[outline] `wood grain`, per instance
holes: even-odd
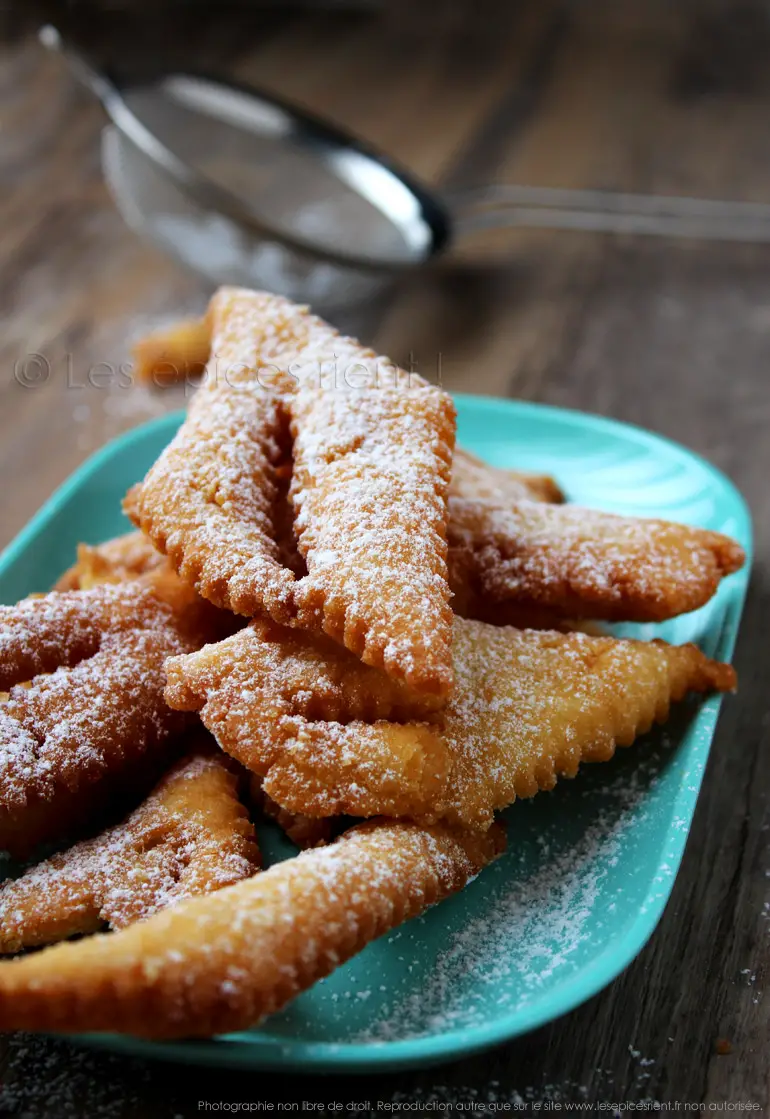
[[[770,391],[770,249],[513,231],[473,243],[458,269],[413,278],[345,323],[403,362],[411,352],[421,372],[440,372],[447,387],[541,400],[617,416],[678,439],[726,469],[747,496],[756,520],[758,558],[737,655],[741,695],[725,705],[684,862],[663,920],[648,946],[619,980],[571,1015],[497,1050],[440,1069],[360,1079],[240,1075],[80,1056],[65,1042],[13,1038],[4,1043],[0,1115],[198,1116],[200,1101],[310,1100],[372,1103],[400,1098],[478,1103],[556,1101],[653,1101],[710,1105],[749,1100],[767,1108],[770,1001],[767,995],[770,880],[767,620],[770,615]],[[269,86],[366,135],[436,184],[455,187],[484,179],[769,198],[767,23],[749,7],[595,2],[590,5],[522,3],[498,14],[485,34],[432,36],[360,15],[251,16],[237,27],[223,19],[208,34],[196,24],[186,45],[173,30],[134,36],[142,64],[181,54]],[[99,111],[28,36],[0,47],[0,307],[0,470],[5,481],[0,534],[6,542],[82,457],[120,430],[180,403],[180,396],[87,381],[90,368],[125,362],[131,338],[143,330],[204,306],[206,287],[136,240],[123,226],[102,184],[98,160]],[[37,388],[23,388],[15,376],[30,353],[42,353],[51,377]],[[90,34],[116,49],[107,16]],[[718,1038],[730,1041],[730,1053],[717,1053]]]

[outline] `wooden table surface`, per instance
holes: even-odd
[[[539,232],[493,238],[450,274],[416,277],[343,324],[394,357],[430,371],[440,355],[446,387],[572,406],[635,422],[685,443],[726,471],[746,495],[756,520],[757,560],[737,654],[741,694],[725,704],[683,865],[663,920],[647,948],[615,983],[572,1014],[524,1038],[477,1057],[424,1072],[355,1079],[236,1075],[86,1056],[65,1043],[25,1037],[2,1041],[0,1116],[184,1117],[203,1114],[198,1101],[308,1100],[461,1102],[572,1101],[658,1101],[716,1111],[726,1104],[767,1106],[770,1057],[768,800],[768,654],[770,526],[770,248]],[[510,180],[770,199],[770,45],[766,16],[744,5],[595,3],[581,6],[543,1],[499,8],[494,22],[444,18],[437,34],[426,16],[324,15],[283,16],[240,6],[234,18],[180,27],[180,19],[140,23],[117,10],[83,25],[108,55],[216,68],[260,82],[366,135],[435,184]],[[99,167],[100,110],[22,28],[9,28],[0,49],[0,414],[1,542],[6,543],[73,468],[112,435],[184,402],[182,392],[152,393],[107,373],[88,380],[89,369],[118,369],[134,336],[205,306],[208,289],[130,234],[108,198]],[[45,372],[31,388],[20,383],[34,367]]]

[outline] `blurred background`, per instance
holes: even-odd
[[[770,5],[709,0],[525,0],[290,4],[70,0],[66,3],[5,5],[0,11],[0,471],[14,483],[5,490],[0,533],[5,544],[58,483],[87,455],[123,429],[185,403],[185,387],[162,391],[135,384],[129,355],[134,339],[203,310],[213,285],[128,229],[105,184],[99,148],[106,118],[98,102],[36,38],[41,22],[52,19],[99,63],[135,80],[177,69],[205,71],[252,83],[297,103],[364,138],[443,193],[510,183],[770,202]],[[521,397],[600,412],[657,429],[700,450],[749,485],[758,468],[747,449],[762,440],[770,406],[770,246],[553,230],[503,229],[469,237],[450,264],[404,276],[366,297],[344,300],[329,313],[335,323],[450,389]]]

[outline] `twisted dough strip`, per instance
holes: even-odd
[[[77,548],[77,562],[58,580],[55,590],[89,589],[103,582],[124,582],[161,569],[171,570],[168,558],[157,552],[152,543],[143,533],[135,531],[94,546],[81,544]],[[317,819],[290,813],[276,804],[262,789],[260,779],[253,774],[250,783],[250,800],[253,806],[278,825],[293,843],[302,849],[322,845],[331,841],[335,832],[330,819]],[[297,562],[296,541],[291,539],[289,522],[283,535],[283,547],[287,567]]]
[[[143,580],[27,599],[12,607],[0,607],[0,689],[32,680],[28,687],[13,687],[8,700],[0,705],[0,847],[22,856],[41,841],[56,838],[102,807],[106,797],[142,775],[155,774],[186,720],[168,708],[163,697],[165,657],[195,650],[207,640],[215,640],[231,629],[231,622],[168,572],[153,572]]]
[[[276,540],[275,507],[278,495],[277,467],[286,455],[289,424],[283,396],[294,388],[294,378],[278,371],[289,359],[292,330],[273,321],[269,339],[256,332],[255,323],[272,309],[275,297],[222,288],[213,299],[208,313],[213,333],[212,356],[204,382],[191,402],[185,422],[139,486],[130,490],[125,503],[126,511],[160,551],[168,555],[180,576],[216,605],[250,617],[261,612],[286,612],[295,575],[284,567]]]
[[[199,320],[181,321],[141,339],[133,347],[137,375],[142,380],[152,380],[157,384],[169,384],[203,372],[211,354],[211,315]],[[494,504],[504,505],[527,499],[559,503],[565,499],[555,480],[548,476],[490,466],[475,455],[456,447],[454,453],[450,491],[453,495],[474,500],[487,500]]]
[[[160,387],[199,377],[204,373],[210,355],[211,335],[209,319],[205,318],[197,320],[184,320],[136,340],[132,348],[136,375],[139,380]]]
[[[660,520],[629,518],[568,505],[521,501],[504,508],[484,502],[450,497],[449,570],[458,612],[485,617],[493,615],[498,604],[531,614],[539,612],[546,616],[644,622],[661,621],[701,607],[714,595],[722,578],[740,568],[746,557],[738,544],[720,533]]]
[[[221,753],[200,748],[174,765],[144,802],[125,821],[29,869],[22,876],[0,885],[0,952],[13,952],[96,930],[107,924],[110,929],[118,929],[189,897],[210,893],[251,875],[260,865],[254,830],[237,795],[237,777]]]
[[[194,399],[187,423],[128,501],[128,511],[184,576],[212,601],[249,616],[266,612],[282,624],[324,631],[365,661],[403,680],[435,707],[451,690],[450,621],[447,561],[458,613],[492,619],[495,604],[515,604],[519,618],[558,623],[565,617],[658,621],[700,607],[744,558],[739,546],[719,534],[653,520],[637,520],[546,503],[562,497],[552,480],[492,469],[464,452],[456,453],[450,482],[454,414],[447,396],[405,373],[288,301],[242,290],[222,289],[211,304],[214,341],[209,381]],[[288,420],[295,443],[290,496],[301,563],[289,563],[285,547],[285,508],[277,478],[287,452]]]
[[[258,875],[207,897],[195,898],[117,932],[55,946],[28,957],[0,963],[0,1029],[84,1031],[105,1030],[157,1038],[203,1036],[247,1028],[278,1009],[375,939],[461,888],[501,851],[504,839],[496,827],[486,834],[463,834],[441,826],[426,829],[406,822],[369,821],[349,831],[332,845],[305,852]]]
[[[222,748],[255,773],[266,778],[262,789],[284,808],[309,816],[360,815],[419,816],[442,798],[451,766],[450,753],[433,728],[419,722],[402,726],[382,723],[382,719],[409,719],[414,705],[406,687],[357,660],[354,656],[325,637],[287,629],[260,618],[225,642],[207,646],[194,656],[171,658],[167,663],[167,700],[174,708],[197,711]],[[287,747],[298,766],[307,753],[308,778],[314,790],[307,813],[298,799],[276,796],[272,789],[275,773],[285,765]],[[371,797],[376,788],[377,812],[349,810],[339,782]]]
[[[455,690],[448,704],[428,722],[395,722],[405,714],[398,695],[377,688],[370,670],[339,650],[333,659],[308,635],[294,635],[291,646],[259,624],[201,652],[168,660],[167,701],[177,708],[196,711],[222,747],[263,778],[264,791],[285,809],[313,816],[388,814],[427,820],[446,819],[467,826],[488,827],[494,813],[520,797],[553,787],[558,775],[574,776],[581,761],[602,761],[668,716],[670,704],[691,691],[728,690],[736,684],[732,667],[711,661],[693,645],[678,646],[547,631],[520,631],[457,618],[454,626]]]
[[[451,615],[446,570],[446,498],[454,439],[454,408],[448,395],[401,371],[284,298],[236,289],[221,289],[210,307],[213,336],[209,377],[195,397],[181,430],[125,504],[130,516],[171,559],[177,572],[213,603],[250,617],[264,612],[284,624],[324,630],[364,659],[409,682],[416,691],[441,700],[451,687]],[[299,579],[285,564],[280,538],[278,470],[286,451],[289,415],[295,440],[292,489],[296,534],[308,574]]]

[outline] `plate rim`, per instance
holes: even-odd
[[[515,1009],[487,1023],[458,1027],[444,1032],[380,1042],[324,1042],[272,1037],[260,1039],[258,1034],[237,1033],[214,1038],[177,1042],[159,1042],[108,1034],[68,1035],[89,1046],[136,1056],[187,1063],[200,1062],[226,1067],[294,1070],[311,1073],[335,1071],[360,1074],[441,1063],[454,1057],[470,1055],[512,1039],[570,1012],[607,986],[633,961],[653,934],[667,903],[680,867],[723,699],[719,694],[700,702],[687,733],[703,735],[706,740],[698,755],[704,763],[688,789],[679,788],[671,811],[684,808],[689,826],[676,832],[667,857],[677,864],[663,890],[648,891],[620,945],[610,944],[580,972],[548,993],[534,1006]],[[563,426],[588,426],[648,446],[663,446],[680,461],[695,462],[730,501],[737,523],[737,533],[747,553],[744,569],[733,575],[713,655],[728,661],[733,655],[751,569],[753,541],[751,515],[746,501],[728,476],[698,453],[669,438],[630,423],[578,410],[534,402],[470,394],[454,393],[459,413],[464,405],[476,411],[505,411],[544,417]],[[179,425],[186,411],[176,409],[136,426],[104,444],[75,469],[0,553],[0,576],[33,543],[44,527],[83,484],[110,461],[113,456],[148,435]]]

